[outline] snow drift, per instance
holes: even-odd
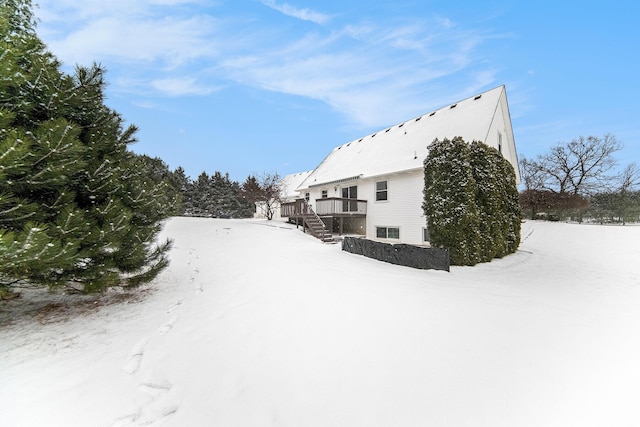
[[[5,320],[0,330],[0,424],[8,426],[426,426],[640,426],[640,279],[637,263],[640,258],[640,228],[530,222],[523,224],[522,242],[518,253],[476,267],[452,267],[450,273],[401,267],[342,252],[339,245],[325,245],[287,224],[261,221],[172,218],[162,234],[175,240],[170,266],[137,300],[107,305],[96,299],[95,306],[81,311],[69,305],[64,321],[36,316],[37,307],[17,301],[0,305]],[[29,312],[16,319],[17,307],[31,307]]]

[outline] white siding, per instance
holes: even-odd
[[[409,172],[371,179],[361,180],[358,192],[362,191],[360,198],[368,200],[367,213],[367,238],[379,240],[376,236],[376,227],[398,227],[400,231],[400,239],[386,239],[391,243],[422,244],[422,231],[426,221],[422,210],[424,177],[422,169]],[[387,180],[388,196],[388,201],[375,201],[375,182]]]
[[[500,150],[504,158],[508,160],[513,165],[516,176],[517,182],[520,183],[517,154],[515,150],[515,143],[513,139],[513,135],[506,97],[506,93],[503,92],[497,105],[496,111],[486,136],[484,143],[497,149],[499,148],[499,135],[503,136]]]

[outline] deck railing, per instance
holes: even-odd
[[[286,203],[282,203],[280,207],[280,213],[282,218],[292,217],[296,216],[295,211],[295,202],[288,202]]]
[[[310,208],[305,199],[297,199],[293,202],[283,203],[281,205],[281,217],[295,217],[304,215],[312,212]]]
[[[364,200],[341,198],[324,198],[320,199],[316,199],[316,205],[315,209],[317,214],[321,216],[328,215],[366,215],[367,209],[367,201]]]
[[[365,200],[342,198],[324,198],[320,199],[316,199],[315,213],[320,216],[345,215],[366,215],[367,209],[367,201]],[[308,206],[303,199],[299,199],[294,202],[285,203],[281,204],[281,217],[294,217],[303,215],[309,213]]]

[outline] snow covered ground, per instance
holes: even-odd
[[[15,301],[0,306],[4,321],[0,329],[0,426],[13,426],[582,426],[640,426],[640,228],[533,222],[523,223],[523,241],[517,254],[474,267],[453,267],[451,273],[409,269],[342,252],[339,245],[326,245],[285,224],[257,220],[169,219],[164,234],[175,240],[171,266],[138,298],[106,305],[108,298],[90,299],[72,309],[63,299],[42,307]],[[15,319],[17,305],[29,313]]]

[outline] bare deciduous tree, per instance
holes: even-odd
[[[560,193],[579,194],[592,194],[607,187],[612,177],[607,174],[617,165],[613,154],[621,149],[622,145],[617,141],[614,135],[606,134],[602,138],[593,136],[585,137],[581,136],[568,143],[555,145],[548,154],[538,157],[537,165],[545,176],[544,187],[549,190]]]
[[[272,220],[275,213],[275,210],[281,201],[282,185],[282,181],[278,173],[264,173],[258,177],[252,176],[248,177],[242,186],[242,194],[245,199],[257,204],[258,208],[261,212],[268,220]]]
[[[634,163],[630,163],[632,164],[627,165],[623,172],[618,175],[616,180],[617,182],[617,190],[623,193],[628,192],[633,190],[640,185],[640,168]]]
[[[544,174],[540,164],[534,160],[530,160],[523,156],[519,162],[521,179],[525,187],[525,190],[541,190],[544,186]]]
[[[630,163],[616,178],[616,184],[615,193],[612,194],[610,198],[613,202],[613,207],[622,221],[622,225],[626,225],[626,220],[629,215],[629,211],[637,209],[637,202],[634,207],[633,198],[634,200],[633,192],[640,184],[640,170],[635,163]]]

